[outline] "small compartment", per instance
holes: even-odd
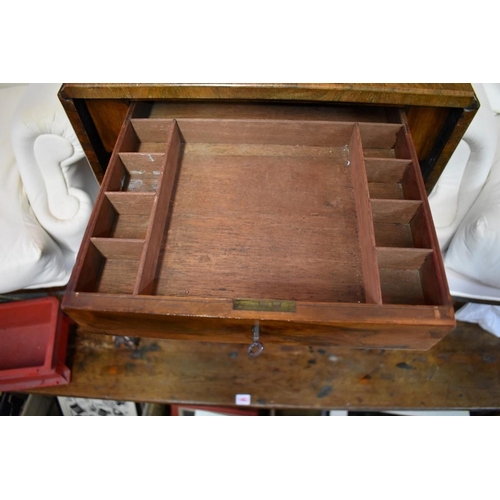
[[[440,305],[443,299],[440,294],[434,260],[433,251],[429,249],[407,248],[377,248],[377,255],[383,304],[426,305]]]
[[[423,207],[421,202],[413,200],[394,201],[390,200],[371,200],[376,247],[432,248],[430,237]]]
[[[123,131],[119,146],[118,153],[130,152],[151,153],[164,153],[168,137],[173,124],[174,120],[157,120],[138,118],[132,118],[127,124],[126,129]]]
[[[92,237],[76,289],[81,292],[93,292],[107,294],[133,294],[144,240],[125,240],[119,241]]]
[[[145,239],[154,199],[154,193],[139,193],[107,192],[104,198],[96,223],[92,236],[104,238]]]
[[[365,163],[367,175],[370,197],[372,199],[415,200],[419,200],[418,190],[415,189],[415,182],[413,168],[409,160],[402,159],[374,158],[365,158]]]
[[[376,123],[359,123],[360,128],[361,138],[365,158],[409,158],[409,156],[403,156],[399,150],[397,144],[404,130],[402,124]]]
[[[156,192],[164,158],[164,154],[160,153],[119,153],[107,189],[110,192],[120,191],[133,192]]]
[[[139,264],[139,260],[126,260],[110,257],[103,260],[101,273],[96,284],[97,288],[96,292],[107,294],[125,294],[129,295],[133,294]]]
[[[380,280],[382,293],[382,300],[383,304],[394,304],[421,305],[425,305],[419,270],[411,269],[379,269]]]
[[[175,120],[161,120],[142,118],[133,118],[129,124],[130,133],[135,139],[129,142],[124,141],[119,152],[161,153],[164,153],[167,146],[167,141]]]
[[[413,242],[410,224],[393,224],[381,222],[379,223],[374,223],[374,229],[376,246],[389,247],[414,247]]]

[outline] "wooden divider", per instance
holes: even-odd
[[[370,183],[397,183],[401,182],[410,162],[408,160],[393,158],[371,158],[365,157],[365,165],[369,184]]]
[[[372,212],[369,199],[369,192],[359,125],[355,124],[353,130],[349,146],[352,177],[357,214],[359,233],[359,242],[361,250],[361,256],[366,303],[382,304],[382,297],[375,245],[375,238],[373,225]]]
[[[91,238],[92,242],[102,255],[106,258],[110,258],[128,260],[136,260],[140,259],[145,241],[144,239],[125,239],[103,238]]]
[[[428,257],[432,254],[433,249],[409,248],[379,247],[376,248],[379,268],[406,269],[420,269]]]
[[[117,192],[107,192],[106,196],[110,201],[120,215],[148,215],[150,214],[156,197],[154,193],[139,193]]]
[[[371,207],[374,222],[406,224],[410,222],[421,204],[421,200],[397,200],[375,199],[371,199]]]
[[[152,294],[154,287],[155,277],[162,240],[164,235],[170,202],[173,194],[175,181],[178,169],[181,151],[181,138],[178,127],[175,120],[170,120],[170,127],[168,131],[167,145],[163,163],[158,181],[158,187],[153,204],[149,225],[146,236],[146,240],[139,265],[138,275],[134,290],[134,295],[145,294]]]

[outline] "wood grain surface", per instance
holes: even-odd
[[[170,202],[173,195],[174,187],[180,161],[181,143],[180,135],[175,121],[171,119],[167,142],[167,147],[158,181],[158,187],[155,195],[148,228],[145,238],[146,240],[139,267],[138,279],[134,290],[134,294],[150,294],[154,287],[155,278],[164,230],[169,213]]]
[[[134,84],[112,83],[64,84],[62,91],[63,97],[76,99],[129,99],[133,100],[158,99],[201,99],[216,100],[221,99],[308,100],[318,101],[378,104],[409,105],[455,107],[472,107],[475,103],[474,92],[469,84],[420,83],[381,83],[373,84],[339,83],[305,83],[295,84],[291,83],[211,84]]]
[[[483,409],[500,408],[500,340],[477,326],[459,322],[457,328],[427,352],[391,351],[380,349],[344,349],[325,347],[266,345],[263,355],[256,359],[248,358],[246,345],[147,339],[142,339],[136,349],[130,350],[124,347],[115,347],[111,337],[80,331],[71,334],[67,362],[72,371],[70,385],[29,391],[36,393],[149,402],[235,405],[235,394],[251,394],[253,407],[271,408],[288,407],[335,409]]]
[[[426,158],[418,156],[420,160],[427,160],[431,168],[425,170],[430,170],[427,174],[425,180],[427,193],[431,192],[448,162],[474,117],[479,107],[478,102],[469,109],[465,108],[462,112],[457,122],[451,122],[449,126],[452,130],[449,131],[449,136],[442,134],[434,139],[435,141],[433,149],[429,157]],[[430,127],[425,121],[420,121],[422,127]],[[414,124],[410,129],[413,135],[417,127]]]
[[[353,302],[364,301],[355,209],[347,148],[335,147],[275,146],[268,144],[263,149],[240,146],[213,145],[202,143],[184,151],[156,293],[163,296],[184,296]]]
[[[168,118],[172,119],[189,118],[245,119],[288,120],[320,120],[382,122],[389,122],[392,118],[388,116],[386,108],[379,106],[366,106],[346,105],[330,103],[307,104],[303,103],[285,103],[277,101],[272,103],[260,102],[256,103],[238,102],[234,101],[230,102],[176,101],[158,102],[153,103],[149,118]]]
[[[89,112],[95,124],[102,141],[105,149],[108,153],[112,153],[116,140],[121,129],[122,124],[127,114],[129,106],[129,102],[124,100],[108,99],[100,99],[98,100],[89,100],[86,104]]]
[[[104,148],[101,141],[98,138],[98,132],[86,107],[76,105],[74,100],[65,98],[59,93],[60,100],[66,114],[86,155],[87,159],[98,182],[102,182],[104,173],[107,163],[107,159],[104,154]],[[97,154],[101,149],[102,155]],[[117,137],[113,137],[115,143]]]
[[[426,158],[431,154],[434,143],[434,138],[435,131],[443,128],[449,113],[449,109],[441,107],[419,106],[418,108],[414,107],[409,109],[407,115],[409,128],[414,131],[412,134],[416,151],[419,158]],[[434,127],[427,127],[428,123],[432,123]]]

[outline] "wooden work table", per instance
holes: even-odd
[[[236,394],[251,394],[252,406],[263,408],[296,408],[369,410],[398,409],[487,409],[500,408],[500,340],[475,325],[459,322],[457,329],[428,351],[402,351],[347,349],[269,345],[258,359],[248,358],[245,345],[163,340],[143,338],[135,349],[114,345],[112,337],[78,330],[71,335],[67,362],[72,371],[72,379],[68,386],[42,389],[34,392],[55,395],[165,403],[194,403],[212,405],[234,405]]]

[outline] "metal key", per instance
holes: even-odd
[[[252,327],[253,343],[249,346],[247,351],[249,356],[254,358],[259,356],[262,352],[264,348],[263,344],[259,341],[260,335],[260,327],[257,321],[255,326]]]

